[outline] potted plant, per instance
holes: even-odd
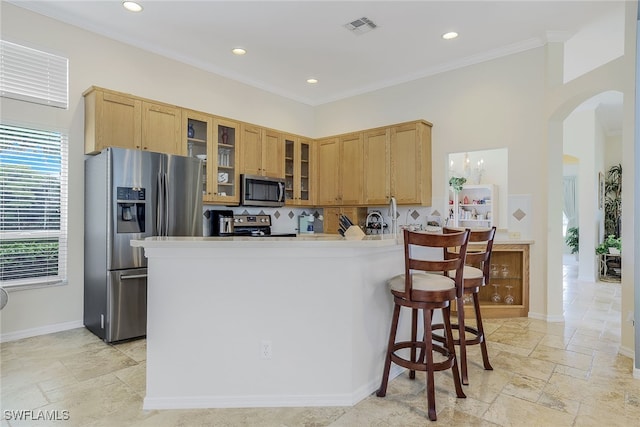
[[[612,254],[620,254],[621,248],[621,238],[617,238],[614,234],[609,234],[604,240],[601,244],[596,247],[596,253],[600,255],[609,253]]]
[[[454,192],[459,193],[462,189],[463,185],[467,182],[466,178],[462,177],[451,177],[449,181],[449,185],[453,188]]]
[[[567,230],[567,233],[565,239],[566,244],[571,248],[571,254],[575,254],[579,252],[579,227],[572,227]]]

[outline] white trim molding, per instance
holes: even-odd
[[[8,342],[42,335],[74,329],[84,327],[83,320],[74,321],[50,325],[2,334],[0,336],[0,343]]]

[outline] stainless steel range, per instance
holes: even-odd
[[[234,217],[234,230],[233,234],[236,236],[270,237],[296,237],[296,233],[271,233],[271,216],[267,214],[251,215],[235,215]]]

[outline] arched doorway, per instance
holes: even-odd
[[[616,130],[621,136],[622,92],[604,89],[595,89],[589,93],[584,93],[568,100],[555,111],[550,118],[548,130],[548,163],[549,167],[548,194],[547,295],[548,321],[563,321],[563,306],[562,269],[564,246],[563,228],[564,194],[562,186],[557,184],[563,182],[564,170],[563,156],[570,153],[565,153],[565,137],[579,137],[580,132],[576,132],[573,136],[568,136],[566,126],[584,125],[606,120],[602,115],[605,110],[609,113],[615,110],[620,129]],[[598,174],[605,171],[604,152],[606,141],[603,130],[600,135],[595,135],[596,125],[580,135],[589,139],[588,143],[574,149],[578,154],[580,168],[578,197],[582,200],[579,206],[580,250],[584,263],[582,269],[585,280],[596,280],[596,259],[594,253],[596,242],[600,237],[599,231],[602,215],[598,211]],[[583,116],[575,120],[575,114]]]

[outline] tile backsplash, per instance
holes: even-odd
[[[323,209],[314,207],[290,207],[286,206],[276,208],[235,206],[230,207],[207,205],[204,210],[212,209],[231,210],[236,214],[270,214],[272,221],[272,233],[290,233],[298,231],[298,216],[312,214],[317,218],[314,224],[314,229],[317,234],[323,232]],[[531,239],[533,222],[532,207],[532,195],[508,195],[508,232],[517,232],[521,240]],[[447,212],[443,212],[443,208],[418,206],[398,206],[398,214],[397,219],[398,227],[407,226],[422,230],[428,225],[446,225],[448,216]],[[382,216],[384,224],[391,225],[391,220],[387,205],[368,208],[368,212],[377,212]],[[439,201],[434,198],[434,206],[445,206],[444,199]],[[359,224],[364,229],[365,224]]]

